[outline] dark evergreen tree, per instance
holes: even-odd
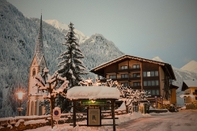
[[[69,30],[66,35],[65,38],[66,42],[63,45],[67,46],[67,50],[60,55],[59,59],[61,59],[61,62],[57,65],[61,68],[58,71],[61,77],[66,77],[69,82],[69,85],[71,89],[74,86],[78,85],[79,81],[83,80],[82,79],[81,75],[85,74],[86,69],[81,60],[84,56],[79,48],[79,46],[77,38],[75,36],[74,28],[72,23],[70,23],[69,26]]]

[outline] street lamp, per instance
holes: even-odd
[[[19,116],[21,116],[21,113],[23,109],[21,105],[22,100],[25,93],[21,91],[19,91],[16,93],[19,101],[19,107],[17,108],[18,110]]]

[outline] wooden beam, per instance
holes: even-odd
[[[76,125],[76,101],[74,99],[73,104],[73,127],[77,126]]]
[[[113,122],[113,131],[116,131],[115,116],[115,112],[114,114],[115,108],[114,109],[115,100],[111,100],[112,105],[111,103],[111,109]]]

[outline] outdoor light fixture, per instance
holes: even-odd
[[[97,102],[95,100],[91,100],[91,103],[95,104],[93,103]]]
[[[15,94],[17,94],[19,100],[22,100],[23,98],[24,92],[20,91],[19,91]]]
[[[19,107],[17,108],[18,110],[19,116],[21,116],[21,113],[23,109],[21,105],[22,100],[25,93],[22,91],[20,90],[16,92],[17,97],[19,101]]]

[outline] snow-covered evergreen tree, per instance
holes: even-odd
[[[63,60],[57,65],[61,67],[60,68],[58,71],[58,72],[61,76],[62,77],[66,77],[69,81],[70,87],[72,87],[76,85],[78,85],[79,81],[83,80],[82,79],[81,75],[85,74],[85,71],[86,69],[81,60],[84,56],[79,48],[79,46],[77,38],[75,36],[74,28],[72,23],[70,23],[69,26],[69,30],[66,35],[65,38],[66,41],[63,45],[67,46],[67,50],[60,55],[59,59]]]

